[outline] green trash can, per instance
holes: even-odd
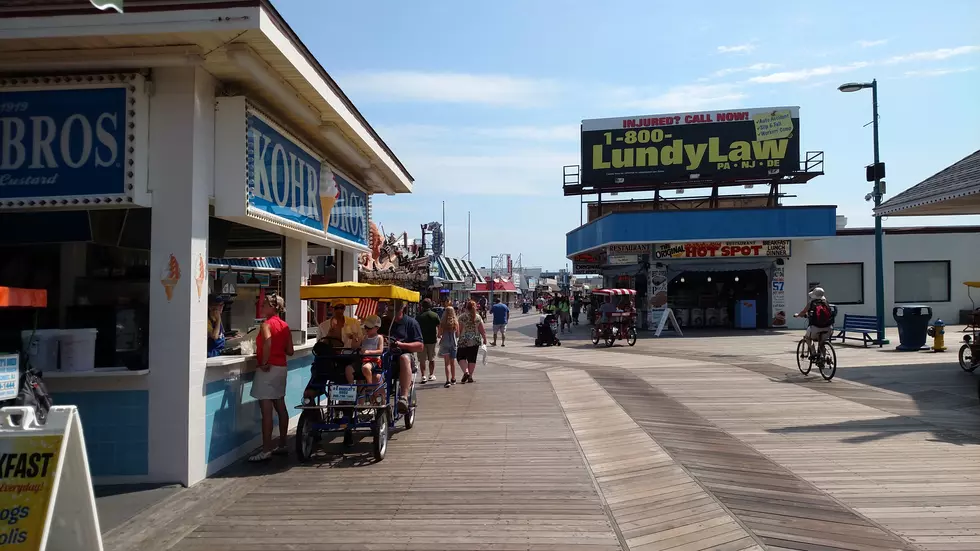
[[[900,343],[896,350],[903,351],[919,351],[925,347],[928,326],[932,316],[932,308],[925,305],[902,305],[893,307],[893,316],[897,324]]]

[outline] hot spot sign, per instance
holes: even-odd
[[[604,187],[648,189],[664,185],[676,187],[695,181],[729,182],[739,180],[773,178],[798,171],[800,158],[799,107],[772,107],[617,118],[583,120],[581,128],[581,183],[600,190]]]
[[[771,241],[735,241],[713,242],[667,243],[656,245],[654,255],[657,260],[681,258],[726,258],[749,257],[789,257],[791,253],[791,244],[789,240],[775,240]]]

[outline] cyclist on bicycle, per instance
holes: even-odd
[[[810,299],[804,309],[794,315],[794,317],[806,317],[809,323],[804,338],[811,354],[814,350],[813,345],[814,340],[818,343],[832,336],[833,326],[833,313],[825,292],[821,287],[815,287],[808,295]]]

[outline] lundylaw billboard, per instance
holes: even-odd
[[[583,120],[581,128],[581,182],[584,187],[626,189],[653,189],[658,186],[679,187],[773,178],[799,171],[800,159],[799,107],[776,107],[720,111],[712,111],[633,117]]]

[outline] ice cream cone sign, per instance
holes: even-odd
[[[173,292],[181,277],[181,273],[180,266],[175,256],[171,253],[166,267],[161,272],[161,283],[164,287],[168,303],[173,299]]]
[[[197,294],[199,301],[201,300],[203,287],[207,277],[206,266],[202,255],[199,252],[198,258],[197,269],[195,276],[195,281]]]
[[[330,224],[331,211],[338,201],[340,197],[340,191],[335,179],[333,172],[328,168],[324,168],[319,187],[319,193],[322,211],[322,216],[324,231],[326,231]]]

